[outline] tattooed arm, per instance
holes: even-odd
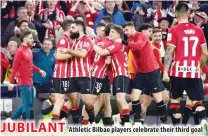
[[[164,59],[164,68],[163,81],[169,82],[169,78],[168,73],[169,68],[172,62],[173,56],[173,54],[175,50],[175,46],[171,44],[168,44],[167,47]]]

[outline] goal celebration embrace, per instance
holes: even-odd
[[[174,0],[170,1],[160,1],[140,0],[136,1],[114,0],[48,0],[44,1],[40,0],[11,1],[5,0],[1,2],[1,39],[1,98],[0,102],[1,118],[1,132],[5,133],[28,132],[38,133],[43,132],[58,132],[91,134],[95,133],[106,134],[130,134],[130,135],[155,133],[160,134],[174,133],[192,134],[203,134],[208,135],[208,123],[207,119],[208,111],[208,65],[207,61],[208,55],[207,45],[208,41],[208,2],[199,0],[187,1]]]

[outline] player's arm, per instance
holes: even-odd
[[[206,43],[205,43],[201,45],[201,50],[202,54],[206,55],[207,56],[208,56],[207,45]]]
[[[13,86],[15,79],[16,73],[20,65],[20,63],[22,59],[23,55],[22,51],[18,50],[15,54],[15,55],[12,67],[12,71],[10,79],[10,86]]]
[[[105,56],[110,55],[110,52],[106,49],[105,49],[100,46],[93,46],[94,51],[100,55],[101,56]]]
[[[200,67],[201,69],[206,71],[205,67],[206,68],[207,57],[208,56],[202,53],[201,59],[200,62]],[[204,73],[205,73],[205,72],[204,71]]]
[[[128,47],[132,48],[130,49],[140,50],[145,46],[148,41],[148,40],[144,35],[140,35],[139,39],[135,42],[133,41],[129,41],[127,45],[128,45]]]
[[[88,52],[88,50],[86,49],[75,50],[71,49],[67,49],[67,52],[73,56],[81,58],[85,58],[87,56]]]
[[[164,73],[167,73],[171,64],[173,59],[173,55],[175,50],[175,46],[171,44],[167,44],[167,47],[166,52],[164,58]]]
[[[160,57],[159,50],[154,49],[153,52],[157,62],[158,62],[158,63],[160,67],[161,72],[163,72],[164,68],[164,65],[163,65]]]
[[[57,48],[55,55],[56,60],[66,60],[72,57],[72,55],[68,53],[63,53],[63,50],[65,49],[58,47],[60,48]]]

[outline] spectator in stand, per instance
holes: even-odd
[[[104,16],[110,16],[115,24],[118,25],[122,26],[125,22],[123,14],[119,11],[117,10],[119,9],[115,8],[116,5],[114,0],[105,0],[104,4],[105,8],[99,12],[97,17],[94,23],[96,25],[94,25],[96,29],[97,24],[100,23],[100,22]]]
[[[32,33],[34,41],[34,43],[38,43],[39,42],[38,38],[37,31],[29,28],[29,24],[28,21],[24,20],[20,22],[15,26],[14,32],[14,36],[10,38],[9,42],[10,40],[11,42],[11,40],[16,42],[18,45],[19,47],[21,43],[20,37],[21,33],[28,30]]]
[[[20,22],[24,20],[27,20],[27,16],[28,17],[26,8],[22,7],[20,7],[17,12],[17,16],[18,16],[17,20],[10,23],[9,24],[4,34],[2,42],[2,46],[5,46],[8,42],[11,37],[14,36],[14,30],[16,25]],[[35,28],[34,24],[30,23],[29,22],[29,26],[28,24],[29,28],[30,28],[34,30],[35,30]]]
[[[116,7],[121,13],[122,11],[125,21],[131,21],[132,19],[132,15],[133,15],[130,11],[130,9],[127,4],[126,1],[122,0],[117,0],[115,1],[116,5]]]
[[[86,18],[86,25],[92,28],[94,28],[94,23],[93,23],[97,16],[97,11],[90,5],[89,0],[76,0],[78,1],[74,2],[72,8],[69,10],[68,15],[70,15],[75,18],[75,16],[79,14],[83,14]]]
[[[46,72],[46,77],[42,77],[38,72],[34,72],[33,75],[33,80],[34,84],[33,84],[36,89],[36,97],[38,97],[38,94],[41,93],[49,93],[49,92],[52,87],[52,83],[51,81],[52,75],[54,68],[55,63],[55,59],[54,55],[55,51],[54,52],[52,41],[49,39],[45,39],[43,43],[42,48],[38,49],[33,49],[33,61],[34,65],[35,65],[42,69]]]
[[[58,9],[59,8],[56,8],[57,1],[53,0],[49,0],[47,1],[48,7],[49,8],[43,9],[39,12],[41,13],[39,13],[42,24],[45,29],[43,33],[44,35],[40,37],[42,37],[46,38],[53,37],[55,40],[56,36],[56,30],[59,30],[61,27],[61,23],[62,23],[65,16],[63,11]]]
[[[1,4],[1,35],[3,35],[8,25],[11,21],[14,21],[14,12],[12,12],[13,4],[11,1],[2,1]],[[2,36],[1,39],[2,41]]]
[[[125,1],[121,0],[117,0],[115,1],[117,9],[121,12],[129,12],[130,10],[130,9]]]
[[[152,3],[153,8],[154,18],[153,23],[154,27],[159,27],[158,20],[164,17],[167,17],[167,9],[164,9],[162,5],[162,1],[153,1],[153,5]]]
[[[0,72],[0,79],[1,83],[3,83],[6,69],[10,68],[11,66],[7,57],[5,53],[6,52],[1,51],[1,59]]]
[[[132,14],[134,14],[132,19],[135,26],[136,30],[138,30],[140,26],[144,23],[151,22],[153,17],[152,12],[152,10],[150,2],[146,1],[138,1],[140,2],[135,2],[131,10]]]
[[[158,20],[159,27],[162,31],[162,41],[164,49],[166,50],[167,36],[169,29],[169,23],[170,25],[168,18],[164,17]],[[162,51],[161,55],[162,55],[163,58],[165,53],[165,52]]]
[[[8,44],[8,45],[4,53],[5,53],[6,56],[4,56],[8,59],[9,63],[9,67],[6,68],[5,75],[3,84],[9,84],[11,72],[12,68],[11,67],[13,63],[14,57],[15,54],[18,48],[18,46],[16,42],[14,41],[10,41]]]
[[[91,36],[89,37],[94,38],[96,36],[94,30],[95,29],[90,28],[92,27],[86,26],[86,35]],[[86,25],[86,19],[84,15],[80,14],[75,16],[75,20],[79,20],[84,22]]]

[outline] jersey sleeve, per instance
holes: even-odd
[[[69,44],[68,40],[64,38],[63,38],[59,40],[58,41],[56,47],[57,48],[68,48],[68,44]]]
[[[177,37],[173,28],[171,28],[168,33],[167,40],[167,44],[175,46],[177,45]]]
[[[21,50],[17,50],[17,53],[16,51],[15,55],[12,68],[12,72],[10,78],[10,83],[13,84],[14,84],[16,73],[19,67],[21,59],[22,59],[23,55],[22,51]]]
[[[115,44],[114,44],[106,48],[110,53],[110,54],[114,54],[120,51],[121,51],[122,45],[123,44],[119,44],[117,43]]]

